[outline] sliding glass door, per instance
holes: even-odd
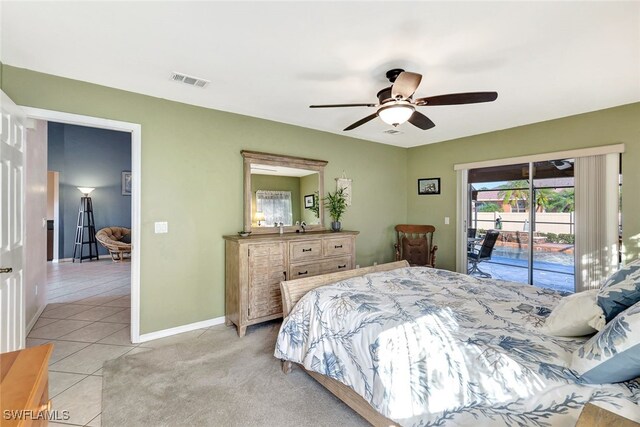
[[[469,170],[468,177],[469,197],[468,246],[469,274],[531,284],[536,286],[574,292],[574,194],[573,159],[518,164]],[[491,231],[496,230],[498,235],[492,247],[492,241],[496,233]]]
[[[532,263],[530,283],[537,286],[558,290],[574,292],[575,287],[574,279],[575,269],[574,249],[575,245],[575,200],[573,167],[574,161],[570,159],[550,162],[537,162],[533,164],[534,177],[533,181],[532,216]]]

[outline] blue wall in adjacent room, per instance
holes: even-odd
[[[121,195],[121,172],[131,170],[131,137],[129,133],[50,122],[48,126],[48,171],[59,171],[60,241],[60,258],[71,258],[73,254],[75,233],[81,193],[76,187],[96,187],[91,194],[93,205],[96,230],[109,226],[131,227],[131,197]],[[109,253],[98,243],[99,254]]]

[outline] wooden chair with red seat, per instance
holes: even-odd
[[[411,266],[422,266],[435,267],[437,246],[433,244],[433,235],[436,229],[431,225],[415,225],[401,224],[395,226],[397,241],[395,245],[396,253],[396,261],[404,260],[408,261]]]

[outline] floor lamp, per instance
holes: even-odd
[[[80,263],[86,259],[92,260],[94,258],[99,261],[97,246],[95,226],[91,197],[89,195],[96,188],[86,187],[77,187],[83,194],[80,201],[75,238],[73,257],[72,262],[78,259]],[[89,255],[83,255],[83,254],[85,244],[89,246]],[[85,236],[89,239],[85,241]]]

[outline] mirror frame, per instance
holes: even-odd
[[[252,227],[251,208],[252,195],[251,186],[251,164],[261,164],[311,170],[318,173],[319,211],[319,224],[309,225],[305,229],[309,231],[315,231],[324,230],[324,207],[323,203],[324,187],[324,168],[328,162],[323,160],[310,159],[298,157],[242,150],[244,173],[244,231],[250,231],[255,234],[267,234],[280,233],[277,227]],[[290,233],[295,232],[299,230],[299,226],[284,226],[284,233]]]

